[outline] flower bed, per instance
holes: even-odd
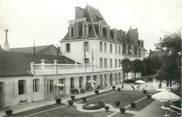
[[[83,107],[82,108],[86,110],[95,110],[100,109],[105,107],[105,104],[102,102],[93,102],[95,103],[90,103],[83,105]]]

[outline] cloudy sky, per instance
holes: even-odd
[[[63,38],[67,31],[68,24],[68,20],[74,19],[74,10],[75,6],[79,6],[84,7],[88,4],[98,9],[104,17],[111,28],[123,29],[125,31],[129,29],[129,27],[137,27],[139,31],[139,35],[140,39],[144,40],[146,49],[154,49],[154,44],[158,41],[160,37],[169,32],[175,32],[179,30],[182,26],[182,0],[0,0],[0,45],[3,45],[5,37],[4,29],[9,28],[9,42],[11,47],[19,47],[32,46],[35,39],[36,45],[57,44],[59,40]]]

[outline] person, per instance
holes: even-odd
[[[130,86],[133,88],[134,91],[135,89],[134,85]]]

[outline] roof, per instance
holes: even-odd
[[[27,53],[32,54],[34,53],[34,47],[23,47],[19,48],[11,48],[10,51],[15,52]],[[35,47],[35,54],[41,54],[42,51],[48,48],[52,47],[56,49],[58,49],[52,44],[50,45],[36,46]]]
[[[45,55],[36,55],[35,58],[33,54],[24,53],[10,52],[5,51],[1,51],[0,54],[0,77],[15,76],[21,76],[32,75],[27,71],[30,71],[30,63],[34,60],[35,62],[39,62],[42,60],[40,59],[45,59],[45,62],[48,63],[53,63],[54,59],[57,59],[58,61],[58,63],[65,64],[74,64],[75,62],[75,61],[71,59],[64,56]]]
[[[127,32],[121,30],[111,29],[109,30],[112,31],[116,31],[117,35],[117,39],[112,39],[114,38],[109,37],[109,39],[105,37],[102,36],[104,35],[100,35],[98,30],[100,29],[97,27],[96,26],[97,23],[101,24],[102,27],[108,27],[109,29],[109,26],[104,18],[98,9],[96,9],[89,5],[88,4],[85,8],[77,7],[75,9],[75,20],[80,19],[86,18],[86,21],[90,27],[88,27],[89,31],[88,35],[87,37],[78,35],[77,32],[81,32],[82,28],[81,24],[74,24],[74,27],[79,31],[75,31],[76,33],[74,37],[69,37],[68,32],[65,36],[61,41],[70,41],[78,39],[92,38],[103,39],[107,39],[107,41],[110,41],[118,43],[118,42],[122,44],[128,44],[136,46],[140,46],[141,40],[138,39],[139,37],[138,31],[139,30],[130,28]],[[76,23],[78,23],[77,21]]]

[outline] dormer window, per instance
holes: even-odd
[[[113,40],[114,36],[114,33],[111,29],[110,34],[110,36]]]
[[[106,29],[108,28],[104,28],[102,29],[103,35],[103,37],[107,37],[107,30]]]
[[[70,29],[70,36],[73,37],[74,33],[74,28],[72,26]]]

